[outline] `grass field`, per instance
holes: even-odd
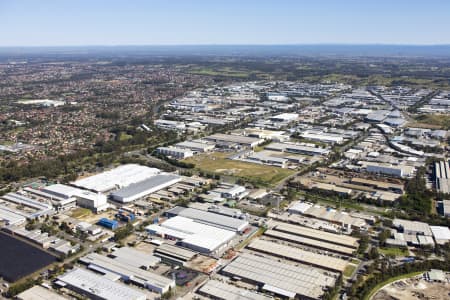
[[[349,264],[349,266],[348,264],[344,270],[343,275],[347,277],[350,277],[353,273],[355,271],[356,267],[355,265]]]
[[[397,248],[393,247],[394,248],[379,248],[379,253],[386,255],[403,256],[407,256],[409,255],[409,251],[406,249]]]
[[[407,124],[411,127],[421,127],[425,128],[436,129],[440,128],[446,130],[450,129],[450,116],[446,114],[425,114],[423,115],[416,115],[414,118],[415,122],[411,122]]]
[[[217,152],[209,154],[205,154],[188,158],[183,161],[195,164],[196,168],[203,171],[220,174],[239,177],[248,179],[252,182],[258,182],[264,185],[274,185],[283,179],[295,173],[295,171],[281,168],[231,160],[227,158],[231,153],[222,153]]]
[[[71,213],[71,217],[79,219],[80,218],[82,218],[88,216],[92,213],[89,209],[83,208],[75,208]]]

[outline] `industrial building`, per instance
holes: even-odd
[[[144,293],[120,283],[115,282],[104,276],[100,276],[94,273],[79,268],[75,268],[58,277],[56,284],[60,286],[74,291],[75,292],[94,300],[145,300],[146,296]]]
[[[269,296],[245,289],[237,287],[233,285],[223,282],[215,280],[208,280],[201,288],[197,290],[197,293],[213,299],[224,300],[234,299],[235,300],[269,300],[274,298]]]
[[[117,279],[121,278],[123,280],[148,289],[161,294],[168,292],[170,288],[175,288],[175,281],[152,272],[141,269],[141,268],[127,263],[127,259],[114,259],[95,253],[91,253],[81,258],[80,257],[80,262],[88,266],[89,269],[109,276],[110,278],[116,276]],[[143,265],[147,264],[144,260]],[[133,264],[137,264],[136,260]]]
[[[317,155],[328,155],[330,151],[329,149],[322,148],[302,145],[290,143],[272,143],[264,147],[267,150],[285,152],[297,154],[303,154],[312,156]]]
[[[26,221],[26,217],[18,213],[2,207],[0,207],[0,223],[2,223],[6,225],[19,225],[25,222]]]
[[[284,113],[270,117],[270,120],[276,122],[292,122],[297,120],[299,116],[299,114],[295,113]]]
[[[306,131],[300,134],[302,138],[314,141],[332,144],[340,144],[344,142],[344,137],[341,135],[322,132],[310,132]]]
[[[39,285],[36,285],[22,292],[16,296],[16,299],[21,300],[68,300],[69,298],[63,296],[47,288],[45,288]]]
[[[210,142],[196,140],[192,140],[190,141],[186,141],[178,143],[175,145],[177,148],[188,149],[195,153],[201,153],[208,152],[214,150],[215,146],[215,144]]]
[[[117,229],[119,224],[118,223],[116,220],[111,220],[106,218],[102,218],[96,223],[101,226],[102,226],[111,230],[113,230]]]
[[[166,238],[177,239],[179,244],[182,246],[198,252],[212,255],[219,256],[227,249],[231,246],[231,242],[236,235],[235,231],[228,230],[216,227],[204,222],[180,216],[176,216],[167,220],[159,225],[153,224],[146,227],[146,229],[150,234],[160,236]],[[219,218],[223,216],[211,214]]]
[[[326,269],[331,271],[343,273],[347,265],[347,261],[337,258],[330,256],[315,253],[308,251],[303,250],[299,248],[271,241],[263,240],[259,239],[251,242],[247,247],[249,249],[290,260],[291,260],[323,269]]]
[[[107,202],[107,197],[103,194],[99,192],[94,192],[62,184],[53,184],[42,189],[41,191],[45,193],[51,197],[55,196],[59,199],[66,199],[70,203],[69,201],[74,201],[78,206],[88,208],[98,212],[106,210],[110,206]]]
[[[323,274],[313,267],[299,266],[282,262],[277,259],[246,253],[243,253],[222,269],[222,273],[237,278],[253,283],[258,284],[263,290],[283,297],[292,298],[298,297],[302,299],[319,299],[324,294],[324,290],[335,285],[335,278]]]
[[[256,152],[252,153],[245,158],[244,161],[256,162],[259,163],[267,165],[274,166],[282,168],[286,168],[288,164],[288,159],[268,155],[263,151],[259,152]]]
[[[353,248],[343,246],[332,243],[304,237],[297,235],[269,229],[264,232],[264,234],[270,237],[276,238],[282,240],[307,246],[309,246],[327,251],[334,252],[350,256],[355,252],[355,249]]]
[[[184,159],[190,157],[192,157],[194,155],[193,151],[182,148],[174,147],[158,147],[157,150],[158,153],[163,155],[177,159]]]
[[[20,214],[27,217],[29,219],[33,219],[53,214],[54,212],[52,205],[46,202],[42,201],[35,200],[20,194],[16,193],[7,193],[1,197],[2,200],[6,200],[8,202],[13,203],[19,206],[25,207],[31,210],[29,213],[24,210]]]
[[[450,193],[450,173],[449,162],[447,161],[437,161],[439,162],[435,162],[435,182],[436,190],[441,193]]]
[[[153,255],[160,258],[164,262],[171,264],[179,265],[183,266],[197,255],[197,253],[191,250],[174,245],[163,243],[155,249]]]
[[[126,164],[117,167],[111,170],[100,173],[99,174],[80,179],[74,182],[73,185],[89,190],[100,192],[106,192],[117,189],[123,188],[133,183],[139,182],[154,176],[160,173],[159,169],[133,164]]]
[[[371,173],[375,173],[384,175],[388,175],[398,177],[408,177],[412,175],[414,170],[414,168],[409,166],[398,166],[390,164],[384,163],[370,162],[366,162],[365,165],[367,172]]]
[[[186,126],[185,123],[176,121],[160,119],[156,120],[155,119],[154,125],[162,129],[180,131],[182,131],[186,130]]]
[[[13,225],[3,228],[4,231],[10,233],[11,235],[18,236],[24,239],[45,249],[49,249],[55,252],[60,255],[67,255],[75,253],[80,247],[78,244],[72,245],[70,241],[59,238],[55,236],[52,236],[45,232],[42,232],[38,229],[30,231],[22,227],[12,226]]]
[[[254,148],[265,141],[263,139],[234,135],[225,134],[217,133],[219,134],[214,134],[206,137],[203,139],[207,140],[212,141],[216,143],[222,142],[223,143],[234,143],[244,147]]]
[[[450,242],[450,230],[448,227],[442,226],[430,226],[435,242],[439,245],[443,245]]]
[[[177,206],[167,211],[166,215],[170,217],[176,216],[180,216],[192,219],[200,223],[206,224],[210,226],[232,231],[237,233],[241,233],[249,226],[249,222],[245,220],[239,219],[234,218],[216,214],[192,208],[186,208]]]
[[[159,174],[139,182],[133,183],[115,192],[111,193],[111,198],[116,201],[123,203],[131,202],[138,199],[148,196],[150,194],[175,184],[181,180],[180,176],[172,174]]]
[[[335,244],[350,248],[357,249],[358,247],[358,239],[347,235],[340,234],[336,234],[306,227],[284,223],[276,221],[272,222],[273,230],[279,231],[308,238]]]
[[[147,270],[148,269],[153,268],[162,260],[157,257],[135,249],[128,247],[121,247],[113,251],[109,256],[113,258],[117,261],[130,266]]]
[[[65,197],[64,195],[58,196],[54,193],[50,191],[48,192],[44,190],[40,189],[36,189],[29,187],[27,187],[23,190],[34,197],[36,197],[49,200],[57,211],[66,210],[76,207],[76,199],[73,197]]]
[[[393,222],[393,226],[399,230],[401,232],[405,233],[405,235],[419,235],[432,236],[432,232],[429,225],[427,223],[416,221],[412,221],[400,219],[394,219]]]

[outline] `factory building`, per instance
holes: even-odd
[[[287,298],[314,299],[320,299],[323,295],[325,290],[335,285],[335,278],[321,273],[318,269],[312,267],[290,264],[281,262],[277,259],[248,253],[243,253],[226,266],[221,272],[226,275],[246,281],[261,286],[262,290]]]
[[[328,155],[330,151],[330,150],[323,148],[308,146],[301,145],[290,143],[272,143],[264,147],[267,150],[285,152],[297,154],[303,154],[312,156],[317,155]]]
[[[175,147],[158,147],[157,150],[158,153],[163,155],[177,159],[184,159],[190,157],[192,157],[194,155],[193,151],[181,148]]]
[[[450,173],[449,162],[447,161],[437,161],[439,162],[435,162],[435,182],[436,190],[441,193],[450,193]]]
[[[39,218],[39,217],[53,214],[54,212],[52,205],[43,201],[38,201],[17,193],[7,193],[6,195],[2,196],[2,200],[6,200],[8,202],[13,203],[17,205],[29,208],[29,209],[33,211],[29,213],[25,213],[29,219]]]
[[[112,193],[111,194],[111,198],[115,201],[123,203],[128,203],[147,196],[150,194],[175,184],[181,180],[180,176],[172,174],[158,174],[142,181],[128,185],[128,186]]]
[[[272,297],[242,288],[237,287],[233,285],[216,280],[210,280],[200,288],[197,293],[213,299],[224,300],[234,299],[238,300],[268,300],[273,299]]]
[[[86,189],[102,193],[118,189],[123,188],[133,183],[139,182],[154,176],[160,173],[159,169],[133,164],[125,164],[108,171],[103,172],[95,175],[80,179],[74,182],[73,185]]]
[[[22,292],[16,296],[16,299],[21,300],[67,300],[69,299],[47,288],[45,288],[39,285],[36,285]]]
[[[181,216],[185,218],[189,218],[201,223],[216,227],[222,229],[229,230],[238,233],[242,233],[249,226],[249,222],[245,220],[238,219],[204,211],[198,209],[190,208],[186,208],[178,206],[167,211],[166,214],[168,217]]]
[[[188,249],[184,248],[174,245],[163,243],[155,249],[153,255],[160,258],[164,262],[171,264],[184,266],[187,262],[194,258],[197,254],[197,253]]]
[[[271,223],[273,226],[272,230],[284,232],[290,234],[308,238],[324,242],[332,243],[338,245],[357,250],[358,246],[358,239],[347,235],[340,234],[336,234],[316,229],[279,222],[275,221]]]
[[[398,177],[407,177],[412,175],[414,169],[413,167],[405,166],[397,166],[389,164],[380,163],[372,162],[367,162],[366,164],[365,162],[367,172],[371,173],[375,173],[384,175],[388,175]]]
[[[155,256],[146,253],[141,251],[135,250],[134,248],[126,247],[121,247],[112,252],[109,256],[113,258],[117,261],[130,266],[147,270],[156,266],[161,260],[161,259]]]
[[[337,258],[321,254],[317,254],[313,252],[271,241],[261,240],[253,240],[247,247],[252,250],[283,258],[294,261],[324,269],[330,270],[330,271],[343,273],[347,265],[347,261]]]
[[[157,120],[156,120],[154,124],[159,128],[167,130],[183,131],[186,130],[186,126],[185,123],[181,122],[168,120],[159,119]]]
[[[147,271],[135,266],[138,263],[135,259],[130,265],[129,262],[133,260],[129,258],[115,259],[95,253],[91,253],[81,258],[80,257],[80,262],[88,266],[88,268],[99,273],[120,279],[148,289],[161,294],[168,292],[170,289],[175,287],[175,281],[160,275]],[[147,262],[143,261],[143,265],[147,264]]]
[[[211,135],[204,138],[206,140],[212,141],[216,143],[234,143],[244,147],[254,148],[265,141],[263,139],[248,137],[236,135],[222,134],[218,133],[218,134]]]
[[[119,224],[118,223],[116,220],[111,220],[106,218],[102,218],[96,223],[99,225],[103,227],[107,228],[111,230],[113,230],[117,229]]]
[[[299,114],[295,113],[284,113],[270,117],[270,120],[274,122],[292,122],[297,120],[299,116]]]
[[[301,137],[305,139],[308,139],[314,141],[332,144],[340,144],[344,142],[344,138],[342,135],[325,133],[323,132],[310,132],[306,131],[302,133],[301,132]]]
[[[109,207],[106,196],[103,194],[98,192],[98,193],[62,184],[56,184],[45,187],[41,190],[47,194],[56,196],[57,198],[68,199],[74,199],[74,200],[78,206],[88,208],[93,210],[96,212],[104,211]]]
[[[150,234],[160,236],[166,238],[178,240],[179,245],[201,253],[219,256],[227,250],[231,246],[231,242],[236,235],[234,231],[219,228],[203,222],[180,216],[171,218],[160,224],[153,224],[146,227],[146,229]],[[223,217],[223,216],[212,214],[217,217]]]
[[[147,299],[145,294],[137,290],[120,283],[115,282],[107,277],[98,275],[94,273],[79,268],[75,268],[58,277],[56,283],[58,286],[66,288],[94,300],[143,300]]]
[[[2,207],[0,207],[0,224],[2,223],[5,225],[19,225],[23,223],[25,223],[26,219],[24,216],[16,212],[6,208]]]
[[[206,152],[213,151],[215,147],[215,144],[210,142],[195,140],[191,141],[186,141],[178,143],[175,145],[177,148],[188,149],[195,153],[202,153]]]

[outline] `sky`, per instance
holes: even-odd
[[[0,46],[72,46],[95,45],[191,45],[242,44],[246,45],[267,44],[409,44],[413,45],[450,44],[450,1],[445,0],[246,0],[44,0],[0,0]]]

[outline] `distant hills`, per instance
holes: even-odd
[[[68,56],[81,55],[79,56],[100,55],[112,56],[119,55],[166,56],[203,56],[207,55],[216,56],[333,56],[340,57],[344,56],[355,57],[450,57],[450,45],[380,45],[382,44],[364,45],[322,44],[316,45],[191,45],[169,46],[82,46],[60,47],[0,47],[0,56],[54,55]]]

